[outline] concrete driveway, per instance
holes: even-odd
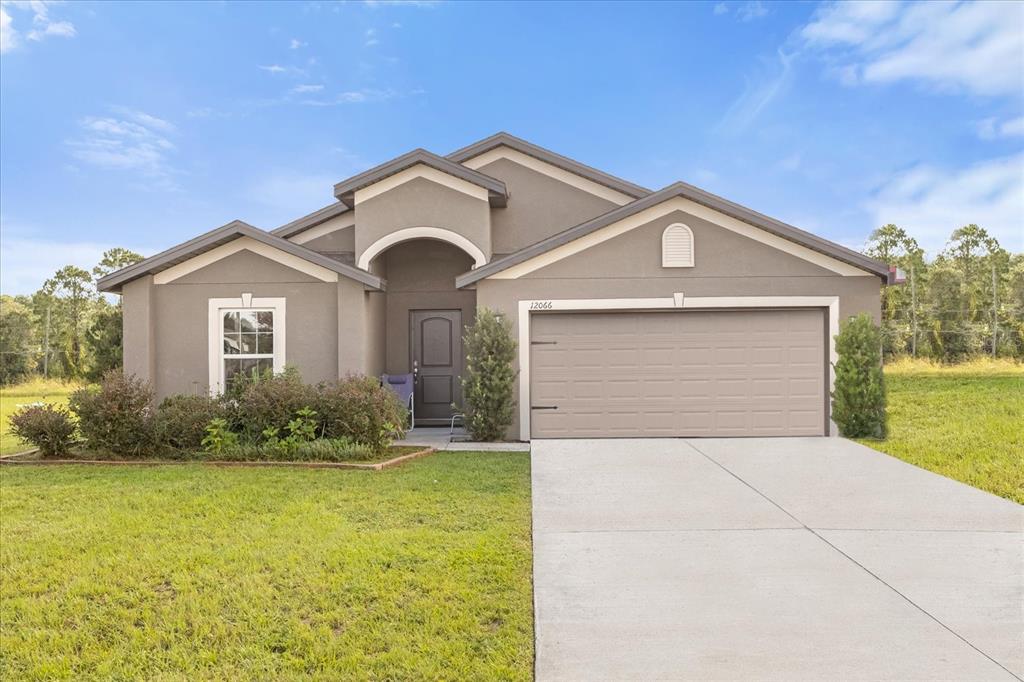
[[[537,679],[546,680],[759,679],[787,680],[879,679],[1010,680],[1024,676],[1024,507],[904,463],[860,445],[837,438],[784,439],[538,440],[532,443]]]

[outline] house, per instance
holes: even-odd
[[[236,221],[103,278],[99,288],[123,296],[125,370],[152,381],[158,395],[222,390],[237,372],[294,365],[309,382],[351,374],[417,373],[415,399],[418,422],[444,423],[461,400],[460,376],[464,367],[462,333],[480,306],[492,308],[510,319],[518,339],[518,413],[509,437],[694,436],[830,435],[829,394],[839,320],[864,311],[879,319],[879,293],[890,275],[886,264],[681,182],[654,192],[502,132],[445,156],[418,149],[334,185],[334,203],[269,232]]]

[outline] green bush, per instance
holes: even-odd
[[[404,435],[402,426],[406,420],[406,410],[394,393],[374,378],[358,375],[351,375],[343,379],[324,384],[319,387],[316,409],[322,420],[324,436],[330,438],[343,438],[368,447],[375,453],[381,452],[389,446],[393,439]]]
[[[516,350],[516,343],[513,338],[510,322],[489,309],[482,308],[477,311],[475,323],[467,330],[464,340],[467,358],[466,375],[462,380],[465,402],[466,426],[474,439],[480,441],[495,441],[503,439],[512,421],[514,410],[514,384],[517,374],[513,367]]]
[[[69,412],[65,408],[48,404],[35,404],[22,407],[10,416],[9,420],[11,433],[24,441],[36,446],[44,457],[53,457],[67,454],[75,439],[76,427]]]
[[[202,440],[201,445],[204,451],[211,455],[220,455],[238,446],[239,439],[237,434],[230,430],[228,421],[223,418],[215,418],[205,427],[206,434]]]
[[[197,458],[206,461],[277,461],[300,462],[325,462],[366,461],[374,458],[377,454],[369,446],[357,443],[345,438],[319,439],[298,443],[286,449],[267,443],[258,444],[252,443],[227,445],[216,451],[209,450],[196,454]]]
[[[234,407],[231,418],[232,426],[249,442],[258,442],[263,436],[264,431],[275,428],[283,431],[300,410],[315,405],[317,401],[317,388],[304,383],[294,368],[288,368],[285,372],[275,375],[267,374],[255,380],[246,380],[235,392]]]
[[[138,457],[150,453],[155,443],[152,414],[153,391],[149,383],[139,379],[133,375],[125,376],[121,370],[112,370],[104,374],[99,385],[80,389],[71,394],[69,402],[71,410],[78,418],[80,431],[89,450],[121,457]]]
[[[157,408],[154,418],[154,433],[156,441],[159,445],[179,450],[193,450],[201,447],[202,441],[206,434],[207,425],[214,419],[226,417],[227,411],[221,400],[211,396],[173,395],[164,399]]]
[[[864,313],[842,322],[839,334],[835,337],[838,360],[835,364],[835,381],[832,396],[832,416],[842,435],[851,438],[885,438],[887,431],[886,408],[886,394],[882,366],[882,342],[880,330],[868,314]]]

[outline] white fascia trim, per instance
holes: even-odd
[[[473,170],[477,170],[486,165],[501,159],[507,159],[532,170],[621,206],[634,201],[635,198],[617,191],[571,172],[535,158],[519,151],[503,146],[499,146],[480,155],[464,161],[463,165]]]
[[[835,346],[835,337],[839,332],[839,296],[745,296],[723,297],[687,297],[679,291],[670,297],[658,298],[575,299],[547,300],[519,300],[518,306],[520,440],[529,441],[531,436],[530,411],[530,369],[531,311],[662,310],[666,311],[684,309],[691,310],[724,308],[729,309],[743,308],[766,309],[791,308],[828,308],[829,356],[829,395],[834,389],[835,371],[834,367],[838,357]],[[838,436],[838,429],[831,417],[831,400],[829,400],[829,436]]]
[[[795,243],[682,197],[676,197],[593,232],[490,276],[493,279],[516,279],[656,220],[675,211],[682,211],[749,238],[844,276],[867,276],[865,271],[826,255]]]
[[[254,298],[249,293],[237,298],[212,298],[208,300],[208,347],[209,391],[211,395],[218,395],[223,392],[224,384],[222,354],[222,334],[221,311],[225,309],[270,309],[274,311],[274,356],[273,361],[275,374],[283,371],[285,365],[287,328],[286,313],[286,297]]]
[[[244,235],[233,241],[196,256],[154,275],[154,284],[167,284],[243,250],[247,250],[325,282],[338,282],[338,273]]]
[[[474,267],[480,267],[487,262],[486,256],[480,248],[461,234],[443,228],[425,227],[417,227],[405,228],[388,234],[371,244],[359,257],[357,267],[367,270],[371,261],[378,255],[388,248],[398,243],[415,239],[433,239],[447,242],[460,248],[474,259]]]
[[[424,178],[428,180],[484,201],[488,201],[489,197],[488,190],[484,188],[423,164],[417,164],[396,174],[387,177],[362,189],[357,190],[354,194],[354,202],[356,206],[379,195],[418,178]]]
[[[355,219],[351,216],[343,216],[330,219],[321,224],[299,233],[289,238],[288,240],[301,245],[318,238],[355,225]]]

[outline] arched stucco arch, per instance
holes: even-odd
[[[461,234],[442,228],[425,226],[405,228],[388,234],[380,238],[367,247],[359,257],[357,264],[358,268],[368,269],[370,262],[383,251],[396,244],[415,239],[434,239],[449,243],[461,249],[473,258],[475,267],[480,267],[487,262],[486,255],[478,246]]]

